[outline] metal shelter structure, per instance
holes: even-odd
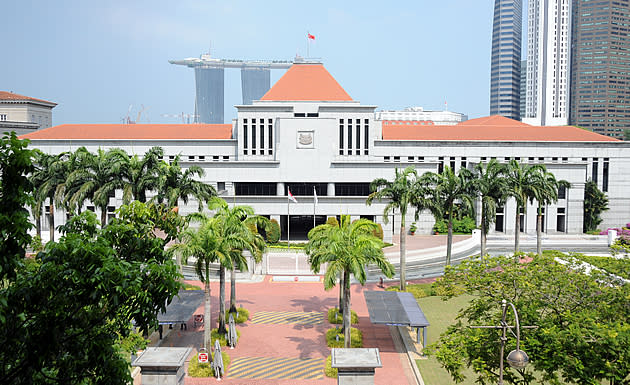
[[[193,315],[202,302],[204,297],[204,290],[180,290],[178,294],[167,307],[165,312],[158,314],[160,340],[162,338],[163,330],[163,325],[169,325],[169,328],[176,324],[181,324],[181,328],[187,328],[186,323]]]
[[[416,329],[418,344],[420,341],[420,329],[422,329],[423,335],[423,348],[426,347],[427,339],[427,328],[430,324],[414,297],[411,293],[399,292],[375,291],[366,291],[364,294],[371,322],[375,324],[382,324],[398,326],[408,326]]]

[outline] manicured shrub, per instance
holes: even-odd
[[[276,243],[280,240],[281,231],[280,227],[278,223],[275,219],[271,219],[265,229],[266,234],[268,243]]]
[[[342,348],[344,345],[344,336],[342,332],[341,328],[330,328],[326,333],[326,339],[328,347],[333,348]],[[350,344],[352,348],[359,348],[363,347],[362,333],[359,329],[355,328],[351,328],[350,335],[351,333],[351,344]],[[337,341],[337,335],[340,338]]]
[[[339,312],[337,308],[330,308],[328,311],[328,319],[329,323],[334,324],[342,324],[343,322],[343,314]],[[351,324],[358,324],[358,316],[356,312],[352,310],[351,311]]]
[[[209,363],[198,363],[198,354],[195,354],[189,363],[188,370],[189,376],[194,377],[214,377],[214,372],[211,366],[211,362],[213,361],[214,353],[210,351],[209,356]],[[230,357],[226,352],[222,351],[221,353],[223,361],[224,369],[228,367],[231,361]]]
[[[337,378],[338,374],[338,369],[336,368],[332,368],[332,359],[331,355],[329,355],[326,360],[324,371],[325,376],[331,378]]]
[[[220,340],[219,341],[221,346],[227,346],[227,338],[225,333],[219,334],[217,329],[216,328],[211,330],[211,343],[213,347],[216,339]],[[236,329],[237,335],[237,336],[240,340],[241,333],[240,330]]]
[[[203,289],[199,286],[186,283],[183,283],[182,285],[182,289],[187,290],[201,290]]]
[[[246,322],[249,318],[249,311],[244,308],[241,307],[237,308],[237,313],[238,314],[234,315],[234,319],[235,323],[240,324]],[[226,322],[230,321],[229,320],[229,315],[232,313],[227,312],[225,318]]]
[[[453,219],[453,233],[461,233],[468,234],[472,232],[476,227],[474,219],[469,217],[465,217],[461,219]],[[440,220],[435,223],[433,227],[433,231],[443,234],[448,232],[448,222],[445,220]]]
[[[407,287],[407,292],[411,293],[416,299],[422,298],[424,297],[431,296],[431,284],[408,284]],[[397,286],[391,286],[387,288],[386,287],[386,291],[391,291],[400,292],[400,288]]]
[[[339,225],[339,223],[336,217],[328,217],[326,221],[326,224],[332,225],[338,227]]]

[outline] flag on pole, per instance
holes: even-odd
[[[316,193],[316,189],[314,186],[314,204],[317,205],[318,203],[318,198]]]
[[[308,39],[313,40],[315,40],[315,36],[307,32],[307,35]]]
[[[289,189],[287,189],[288,193],[288,199],[294,202],[294,203],[298,203],[297,199],[293,196]]]

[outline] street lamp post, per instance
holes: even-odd
[[[485,328],[502,329],[502,335],[500,338],[500,354],[499,377],[498,385],[503,385],[504,357],[504,350],[507,339],[507,332],[508,328],[514,334],[511,329],[515,327],[516,329],[516,349],[511,351],[507,356],[506,359],[511,367],[519,369],[519,368],[523,368],[529,363],[529,358],[525,352],[520,349],[520,330],[521,328],[517,311],[513,303],[502,300],[502,317],[501,324],[497,326],[470,326],[473,328]],[[507,325],[506,318],[508,306],[509,304],[513,311],[515,319],[515,326]],[[536,326],[523,326],[523,328],[536,328]]]

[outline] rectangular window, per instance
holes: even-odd
[[[453,172],[455,172],[455,157],[450,157],[450,167]]]
[[[592,181],[595,183],[599,182],[598,181],[598,158],[593,158],[592,169]]]
[[[7,121],[7,114],[0,114],[0,121]]]
[[[368,155],[369,153],[369,119],[365,119],[364,122],[364,155]]]
[[[356,154],[359,155],[360,155],[360,151],[361,143],[360,136],[361,130],[360,121],[358,118],[356,121]]]
[[[466,157],[462,157],[461,162],[461,167],[462,169],[466,169],[467,167],[467,159]]]
[[[340,119],[339,128],[339,155],[343,155],[344,153],[344,120],[342,119]]]
[[[407,158],[408,162],[414,162],[414,157],[412,156],[408,156]]]
[[[189,155],[188,158],[189,161],[191,162],[195,160],[195,156],[193,155]]]
[[[609,158],[604,158],[603,167],[603,172],[602,191],[604,192],[608,192],[609,184]]]
[[[310,117],[317,117],[320,115],[317,113],[307,113],[307,115],[305,116]]]
[[[257,148],[256,139],[256,119],[252,119],[251,132],[251,139],[252,151],[252,155],[256,155],[256,146]]]
[[[326,196],[328,184],[326,183],[295,182],[291,183],[285,183],[284,194],[286,196],[288,192],[287,191],[289,188],[293,196],[313,196],[314,188],[319,196]]]
[[[229,160],[229,156],[224,156],[226,155],[222,156],[223,161],[228,161]]]
[[[200,161],[205,161],[205,156],[199,156],[198,159]]]
[[[566,199],[566,187],[562,186],[560,186],[558,190],[558,199]]]
[[[273,123],[272,119],[268,119],[268,154],[271,155],[273,154]]]
[[[352,155],[353,154],[352,147],[353,143],[352,138],[352,128],[353,130],[352,123],[352,119],[348,119],[347,142],[348,155]]]
[[[217,182],[217,191],[218,193],[227,189],[225,187],[225,182]]]
[[[306,117],[306,114],[304,113],[294,113],[294,117]]]
[[[259,142],[260,150],[260,154],[263,155],[264,155],[264,151],[265,145],[264,147],[265,131],[264,133],[265,129],[264,119],[260,119],[260,133],[259,131],[260,139],[260,144]]]
[[[244,195],[267,196],[273,196],[277,195],[277,183],[245,182],[238,182],[234,184],[235,194],[240,196]]]
[[[244,136],[243,134],[244,142],[243,140],[244,148],[244,154],[247,155],[248,153],[248,128],[247,119],[244,119],[243,130]]]
[[[369,183],[335,183],[335,196],[368,196],[370,193]]]
[[[400,156],[394,156],[393,158],[394,162],[400,162]]]
[[[444,167],[444,159],[443,157],[439,157],[438,160],[438,172],[439,174],[443,173]]]
[[[213,161],[219,161],[219,156],[217,155],[215,156],[213,156]]]

